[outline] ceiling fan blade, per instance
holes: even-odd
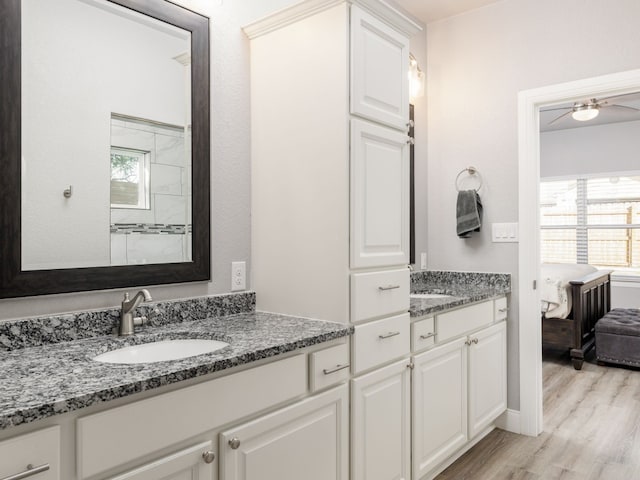
[[[623,94],[606,97],[600,98],[598,99],[598,103],[601,104],[605,101],[608,100],[616,99],[621,98],[632,95],[636,95],[637,96],[639,92],[631,92],[629,93]]]
[[[625,109],[636,111],[640,111],[640,109],[633,107],[621,105],[615,104],[610,104],[612,105],[607,105],[607,108],[612,107],[620,108]]]
[[[548,123],[547,125],[551,125],[555,123],[564,117],[571,114],[573,110],[569,110],[569,111],[557,117]]]
[[[559,107],[555,108],[542,108],[541,107],[540,112],[547,112],[563,110],[570,110],[574,107]]]

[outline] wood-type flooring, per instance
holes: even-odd
[[[437,480],[640,480],[640,370],[597,365],[593,357],[585,361],[582,371],[573,370],[568,354],[546,350],[543,354],[544,432],[537,437],[522,436],[496,429],[438,476]]]

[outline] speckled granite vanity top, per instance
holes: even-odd
[[[484,300],[495,298],[510,293],[511,287],[511,279],[509,274],[436,271],[423,271],[411,273],[411,284],[410,313],[412,317],[427,315]],[[434,296],[430,298],[421,297],[421,294],[430,294]]]
[[[220,316],[203,315],[200,319],[192,319],[195,309],[185,308],[189,315],[175,323],[159,319],[158,324],[142,328],[132,337],[126,338],[102,335],[77,340],[48,343],[40,338],[35,342],[37,346],[26,346],[12,349],[8,347],[17,329],[34,329],[33,325],[21,323],[0,330],[0,429],[6,428],[86,407],[90,405],[185,380],[349,335],[353,332],[353,327],[337,323],[252,311]],[[212,353],[176,360],[134,365],[101,363],[91,359],[97,354],[127,345],[157,340],[183,338],[208,338],[229,342],[229,346]],[[53,323],[58,324],[65,318],[71,323],[76,320],[59,316]],[[249,302],[255,305],[255,297],[252,293]],[[48,334],[56,329],[48,326]],[[163,313],[173,310],[165,307]],[[174,307],[174,311],[185,311]]]

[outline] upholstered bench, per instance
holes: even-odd
[[[640,309],[613,309],[598,321],[595,326],[596,357],[598,362],[612,363],[629,366],[640,367]]]

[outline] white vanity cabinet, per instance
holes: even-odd
[[[351,156],[351,269],[409,264],[409,147],[407,133],[358,119],[351,119]]]
[[[306,478],[322,480],[348,480],[348,457],[349,391],[348,387],[349,345],[346,338],[252,367],[224,376],[81,417],[76,420],[76,470],[78,480],[108,479],[113,480],[230,480],[241,479],[280,480]]]
[[[351,29],[350,33],[351,47],[351,113],[406,132],[409,115],[409,86],[407,80],[407,68],[409,60],[409,39],[407,35],[358,7],[353,7],[351,11]]]
[[[251,41],[252,201],[252,287],[258,292],[257,309],[343,322],[359,322],[408,311],[409,307],[409,149],[408,45],[410,37],[422,29],[417,23],[382,0],[307,0],[243,27]],[[363,304],[350,288],[352,274],[397,272],[402,267],[402,280],[390,273],[391,280],[380,278],[375,295],[403,297],[402,304],[391,311],[384,309],[353,314],[352,307]],[[396,286],[396,292],[377,289]]]
[[[430,332],[424,336],[434,333],[437,340],[433,347],[413,357],[412,390],[412,419],[413,431],[412,440],[413,480],[432,478],[463,453],[479,435],[488,433],[490,427],[497,417],[506,410],[507,392],[506,373],[506,316],[494,314],[506,306],[505,298],[500,298],[442,313],[435,316],[435,332]],[[430,318],[414,322],[414,331],[430,330],[434,320]],[[494,308],[496,303],[500,305],[499,309]]]
[[[25,434],[0,442],[0,478],[14,478],[40,480],[61,480],[60,473],[60,429],[57,425],[31,433]]]
[[[468,349],[466,344],[467,338],[461,338],[418,355],[413,360],[414,366],[412,376],[412,413],[413,433],[412,437],[413,478],[417,480],[435,468],[440,463],[466,444],[468,439],[467,430]]]
[[[220,434],[220,480],[348,480],[348,423],[349,393],[347,385],[343,385],[283,409],[230,429]]]
[[[109,478],[109,480],[155,480],[159,479],[166,480],[215,480],[214,471],[215,450],[213,446],[213,442],[208,441],[164,457],[156,461],[135,469],[124,474]]]
[[[305,0],[243,28],[251,41],[252,201],[252,286],[257,292],[257,309],[357,324],[351,345],[352,402],[351,407],[351,480],[408,480],[410,476],[410,364],[409,273],[409,109],[408,78],[410,37],[421,31],[420,25],[384,0]]]
[[[410,374],[407,360],[401,360],[392,364],[351,380],[352,393],[351,418],[352,439],[351,450],[351,480],[409,480],[411,468],[410,460],[411,448]]]
[[[479,331],[470,336],[469,357],[469,437],[472,438],[481,432],[506,410],[507,404],[507,378],[506,323],[505,321]]]

